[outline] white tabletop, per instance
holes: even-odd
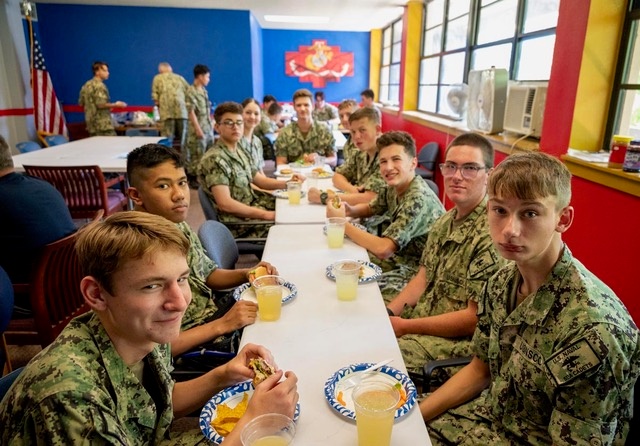
[[[309,204],[306,194],[310,185],[322,190],[333,189],[331,178],[314,180],[307,176],[307,179],[303,184],[302,190],[305,192],[305,196],[300,200],[300,204],[296,205],[290,205],[287,199],[276,199],[276,216],[275,220],[276,224],[324,224],[326,217],[326,210],[325,206],[318,204]]]
[[[31,152],[14,156],[13,160],[16,171],[20,172],[24,171],[23,165],[51,166],[66,166],[97,165],[105,172],[126,172],[126,157],[132,150],[145,144],[158,142],[163,137],[144,137],[138,136],[134,137],[120,136],[96,136],[70,142],[65,144],[54,146]]]
[[[358,443],[355,423],[343,417],[332,409],[324,396],[325,381],[341,368],[357,362],[375,362],[392,357],[391,366],[406,372],[400,351],[388,318],[377,282],[359,285],[357,300],[349,302],[337,301],[335,283],[325,276],[325,266],[344,258],[368,260],[367,251],[347,239],[342,249],[329,249],[321,225],[276,225],[270,229],[263,257],[277,267],[281,276],[295,284],[298,290],[297,297],[283,307],[281,319],[275,322],[258,322],[245,328],[242,340],[243,345],[249,342],[262,344],[271,350],[280,368],[297,373],[301,415],[298,422],[295,444],[310,446],[316,445],[353,446]],[[393,446],[418,445],[431,445],[426,428],[416,404],[409,414],[395,422],[391,442]]]

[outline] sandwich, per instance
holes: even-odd
[[[332,206],[337,209],[340,208],[341,203],[341,199],[340,198],[336,193],[331,200],[331,202]]]
[[[293,173],[293,170],[289,168],[284,168],[280,170],[280,174],[283,175],[289,175]]]
[[[253,379],[253,383],[254,387],[255,387],[265,380],[270,376],[275,373],[275,369],[270,365],[262,358],[258,357],[250,360],[248,366],[254,371],[255,375]]]
[[[262,266],[259,266],[254,269],[248,272],[248,280],[251,284],[257,278],[263,276],[268,275],[268,271],[266,267]]]

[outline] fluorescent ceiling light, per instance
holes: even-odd
[[[329,23],[329,17],[325,16],[301,16],[279,15],[265,15],[264,20],[268,22],[293,23],[301,23],[314,24]]]

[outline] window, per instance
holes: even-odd
[[[380,77],[380,88],[379,101],[385,104],[399,106],[400,68],[402,49],[402,36],[403,26],[402,17],[383,29],[382,59]]]
[[[420,68],[418,110],[460,120],[462,114],[448,98],[463,90],[461,84],[466,83],[469,70],[485,69],[493,67],[508,69],[511,80],[526,81],[543,81],[549,79],[560,0],[433,0],[426,3],[422,54]]]
[[[611,103],[609,120],[606,131],[605,140],[606,149],[613,134],[627,135],[635,139],[640,138],[640,0],[634,0],[630,10],[627,14],[624,26],[618,59],[618,64]]]

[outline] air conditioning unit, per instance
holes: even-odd
[[[469,129],[476,130],[488,134],[501,132],[503,128],[505,105],[507,92],[508,74],[506,69],[500,69],[493,68],[482,70],[471,70],[468,77],[469,95],[468,94],[467,122]]]
[[[547,84],[536,85],[512,84],[508,88],[507,102],[504,119],[504,129],[513,132],[533,137],[540,138],[541,134],[547,91]]]

